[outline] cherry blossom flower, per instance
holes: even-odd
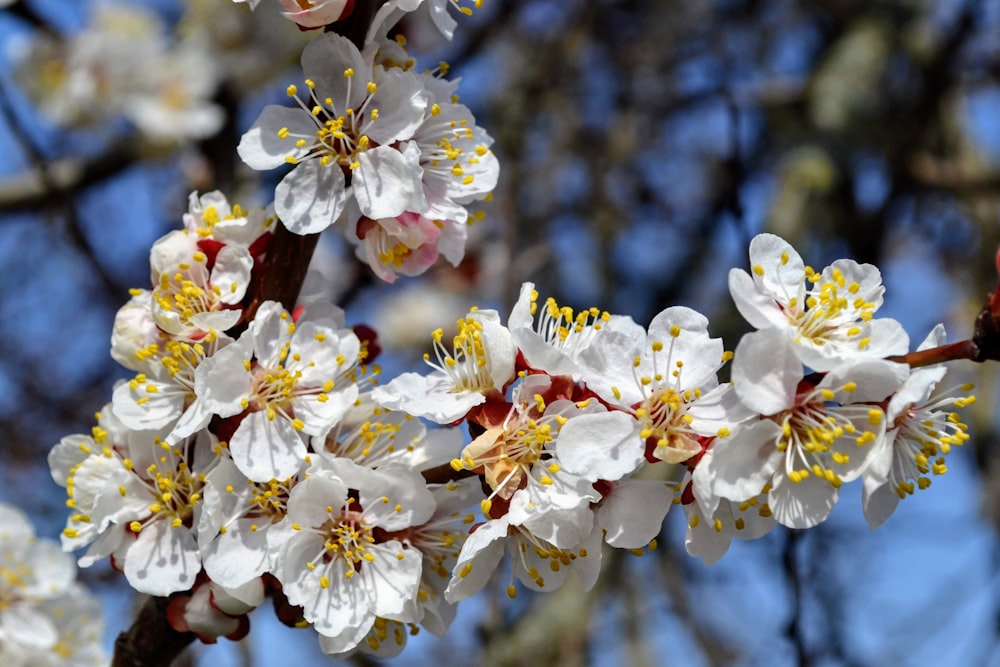
[[[239,321],[242,311],[239,306],[249,285],[253,260],[247,248],[228,244],[211,257],[199,248],[195,239],[182,230],[167,234],[153,245],[150,258],[153,285],[152,314],[157,326],[173,336],[199,340],[213,331],[222,332],[232,327]]]
[[[570,375],[579,378],[580,370],[577,360],[580,353],[589,347],[596,335],[613,318],[609,312],[591,308],[576,313],[569,307],[560,307],[551,296],[544,303],[542,312],[538,312],[538,293],[533,283],[527,281],[521,287],[518,299],[514,306],[508,319],[508,326],[514,341],[529,367],[554,375]]]
[[[601,528],[595,524],[582,541],[570,548],[559,548],[533,534],[525,527],[512,526],[505,515],[476,526],[463,545],[450,582],[444,594],[447,601],[456,602],[469,597],[483,588],[497,569],[505,551],[511,556],[512,575],[533,591],[555,591],[563,585],[572,571],[577,573],[586,592],[595,584],[600,570],[601,554]],[[511,582],[507,590],[509,596],[514,597],[517,590]]]
[[[196,192],[190,193],[188,210],[183,216],[183,222],[188,234],[196,238],[199,248],[204,251],[217,252],[222,246],[231,244],[247,248],[252,256],[256,256],[259,252],[258,248],[264,244],[265,235],[273,232],[275,219],[272,206],[245,211],[239,204],[231,205],[225,195],[219,191],[213,191],[200,195]]]
[[[321,636],[321,646],[326,653],[340,653],[352,649],[366,636],[378,617],[398,617],[417,593],[420,584],[422,561],[420,552],[405,545],[391,535],[428,520],[434,511],[434,500],[418,473],[401,468],[372,471],[343,458],[324,461],[310,469],[309,476],[293,488],[288,501],[288,517],[295,532],[282,543],[275,572],[290,603],[303,607],[304,616]]]
[[[729,355],[724,353],[721,339],[709,337],[707,318],[692,309],[676,306],[665,309],[654,318],[647,332],[629,320],[620,319],[609,323],[578,355],[582,380],[606,402],[631,414],[641,426],[641,436],[653,458],[675,463],[683,462],[702,451],[701,440],[730,430],[752,415],[737,400],[729,385],[718,385],[717,372]]]
[[[344,18],[346,13],[350,11],[354,4],[353,0],[319,0],[315,1],[307,0],[280,0],[282,6],[287,10],[281,14],[304,28],[319,28]]]
[[[181,340],[168,340],[136,351],[136,356],[147,367],[129,381],[120,383],[112,394],[116,415],[127,428],[138,430],[169,430],[164,439],[168,444],[174,444],[207,426],[212,414],[195,390],[195,372],[201,362],[233,341],[229,338],[217,335],[213,330],[205,336],[202,342],[189,342]]]
[[[90,440],[78,441],[77,446],[85,457],[75,464],[69,449],[74,443],[65,439],[50,456],[54,479],[66,486],[70,505],[76,512],[69,517],[62,536],[64,549],[73,550],[89,544],[90,548],[79,561],[82,566],[87,566],[111,553],[134,589],[153,595],[165,595],[190,588],[201,566],[201,558],[192,528],[197,525],[205,473],[215,461],[208,435],[203,432],[194,451],[203,453],[203,461],[192,464],[187,455],[188,441],[172,447],[161,441],[154,432],[136,432],[127,442],[119,430],[98,429]]]
[[[389,283],[395,282],[398,274],[413,276],[422,274],[436,262],[443,250],[453,265],[457,265],[464,255],[465,235],[464,225],[435,220],[416,213],[405,212],[395,217],[374,220],[363,216],[348,216],[359,220],[347,240],[356,246],[357,257],[366,262],[379,278]]]
[[[599,462],[594,470],[579,464],[580,475],[565,470],[578,442],[566,442],[565,429],[576,420],[587,422],[575,433],[579,436],[592,436],[599,446],[611,445],[602,438],[610,431],[622,430],[613,413],[609,413],[595,401],[576,402],[551,396],[552,381],[547,375],[528,376],[514,391],[514,403],[502,424],[488,429],[465,447],[460,458],[451,463],[455,470],[465,469],[481,475],[491,491],[482,508],[484,513],[497,517],[489,511],[494,500],[510,503],[510,521],[512,525],[519,525],[555,510],[572,510],[600,500],[600,495],[592,485],[602,474]],[[525,497],[515,503],[511,503],[516,493]],[[559,528],[551,528],[551,533],[559,532]],[[545,395],[555,400],[547,403]],[[555,517],[566,516],[556,512]]]
[[[282,539],[270,534],[289,536],[291,532],[290,522],[286,521],[287,503],[291,488],[299,481],[299,475],[285,480],[274,480],[264,483],[249,481],[228,457],[221,456],[216,466],[205,477],[203,508],[199,519],[197,536],[205,570],[212,581],[228,589],[239,588],[273,570]]]
[[[900,500],[920,489],[927,489],[931,484],[931,475],[938,476],[947,473],[946,457],[954,446],[960,446],[968,440],[967,427],[951,407],[963,408],[975,401],[975,395],[959,396],[957,391],[968,392],[974,388],[971,384],[945,391],[935,391],[948,370],[942,364],[915,369],[889,401],[886,410],[888,429],[885,439],[878,446],[864,475],[863,498],[864,515],[871,528],[879,527],[894,511]],[[945,341],[944,327],[939,324],[917,349],[922,350],[943,345]]]
[[[460,430],[449,428],[429,429],[418,419],[407,413],[384,408],[375,403],[369,392],[361,395],[354,405],[327,435],[313,440],[313,447],[317,456],[348,458],[361,465],[375,469],[387,464],[396,464],[419,470],[448,463],[461,448],[462,436]]]
[[[769,329],[745,335],[737,347],[733,368],[733,381],[738,397],[747,407],[769,418],[717,439],[695,468],[696,484],[711,488],[713,494],[738,503],[757,495],[765,484],[770,484],[768,503],[777,522],[792,528],[809,528],[825,520],[838,498],[840,485],[857,478],[866,470],[886,433],[886,418],[879,403],[896,391],[908,375],[908,367],[882,360],[860,360],[831,371],[815,384],[806,380],[793,343],[785,337],[775,337]]]
[[[349,196],[356,201],[361,214],[374,220],[399,216],[405,212],[421,213],[426,206],[421,184],[420,149],[411,139],[424,118],[427,98],[420,80],[414,73],[372,65],[377,45],[372,45],[361,52],[346,38],[329,32],[310,42],[301,57],[309,95],[308,102],[298,97],[296,86],[289,86],[288,95],[296,100],[298,109],[269,105],[239,142],[239,156],[253,169],[272,169],[288,162],[296,166],[278,185],[275,194],[275,213],[292,232],[303,234],[319,232],[339,220]],[[347,190],[346,174],[351,174],[351,190]]]
[[[451,352],[443,344],[444,333],[441,328],[432,333],[436,362],[431,361],[430,355],[425,355],[425,361],[435,370],[428,376],[405,372],[372,392],[375,401],[388,408],[402,410],[414,416],[424,417],[441,424],[451,423],[465,416],[472,408],[485,402],[487,394],[502,390],[513,377],[516,351],[509,332],[500,322],[498,313],[492,310],[472,310],[465,318],[458,321],[458,332],[453,339]]]
[[[691,497],[681,492],[674,501],[682,505],[687,521],[685,548],[689,555],[699,557],[705,565],[711,565],[718,561],[728,550],[733,538],[744,540],[757,539],[764,536],[777,525],[768,502],[769,486],[764,486],[759,493],[741,502],[736,502],[714,496],[707,505],[698,496],[697,490]],[[690,488],[695,479],[688,472],[677,489],[681,490]]]
[[[860,264],[848,259],[838,260],[821,272],[805,266],[799,254],[782,238],[769,234],[760,234],[750,242],[751,275],[740,269],[731,269],[729,277],[730,293],[740,313],[757,329],[772,329],[774,333],[789,338],[802,362],[817,371],[827,371],[844,362],[856,359],[874,359],[907,353],[908,338],[900,323],[890,318],[873,319],[874,312],[881,306],[884,290],[878,268],[869,264]]]
[[[361,343],[352,331],[337,328],[334,319],[310,319],[308,308],[297,323],[278,303],[269,301],[262,304],[248,330],[235,342],[199,365],[195,377],[196,392],[208,410],[224,418],[240,415],[239,423],[229,440],[229,450],[238,469],[255,483],[286,479],[296,474],[304,463],[307,437],[324,435],[347,411],[358,397],[357,366],[360,360]]]

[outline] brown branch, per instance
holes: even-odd
[[[960,359],[979,361],[979,348],[973,340],[964,340],[958,342],[896,356],[889,357],[888,360],[899,363],[904,363],[914,368]]]
[[[173,661],[196,637],[193,633],[180,633],[173,629],[167,621],[166,612],[169,602],[168,598],[151,597],[146,601],[129,630],[122,632],[115,641],[114,652],[111,667],[168,667]]]

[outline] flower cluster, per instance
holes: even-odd
[[[464,256],[466,225],[476,219],[466,205],[487,197],[497,183],[498,163],[489,148],[492,140],[454,93],[455,85],[441,79],[433,72],[418,73],[401,43],[385,40],[371,41],[361,51],[347,38],[329,32],[313,40],[303,52],[302,65],[306,76],[301,92],[296,84],[286,88],[296,107],[267,106],[239,144],[239,155],[251,168],[266,170],[286,164],[294,165],[275,188],[275,212],[288,229],[298,234],[317,233],[337,223],[357,253],[384,281],[393,282],[398,274],[417,276],[443,256],[456,266]]]
[[[887,519],[900,500],[947,471],[946,455],[969,438],[956,410],[974,401],[970,385],[939,391],[944,367],[910,368],[904,361],[910,342],[897,321],[876,317],[884,290],[877,267],[842,259],[816,272],[780,237],[761,233],[750,245],[750,272],[733,268],[728,285],[737,308],[754,329],[729,352],[704,315],[684,306],[668,306],[647,325],[596,308],[574,311],[524,284],[510,314],[474,308],[456,322],[454,334],[432,331],[427,373],[409,372],[381,384],[376,335],[369,327],[351,327],[339,307],[303,293],[294,304],[261,298],[276,235],[317,233],[337,225],[379,277],[422,273],[441,255],[456,265],[463,256],[470,204],[488,198],[499,174],[490,139],[438,71],[418,73],[402,42],[385,38],[398,18],[423,6],[450,37],[449,0],[391,0],[381,5],[361,46],[333,32],[318,35],[303,52],[304,85],[286,89],[296,107],[268,106],[239,143],[239,155],[255,170],[291,165],[277,186],[273,206],[248,212],[218,192],[191,195],[182,228],[163,237],[151,248],[149,288],[135,289],[115,320],[110,354],[135,375],[117,385],[90,433],[65,436],[50,452],[49,464],[73,511],[61,536],[64,549],[83,549],[83,567],[107,556],[138,592],[170,597],[166,615],[173,628],[210,642],[247,633],[247,613],[271,596],[281,621],[314,629],[326,654],[393,656],[419,628],[442,635],[455,615],[455,604],[486,586],[506,553],[512,569],[506,592],[556,590],[575,572],[587,590],[597,581],[605,545],[639,554],[654,547],[670,506],[680,505],[687,518],[686,549],[709,564],[724,555],[732,539],[757,539],[777,525],[806,529],[827,519],[844,484],[860,479],[865,517],[873,528]],[[286,3],[287,16],[308,29],[340,19],[352,2]],[[945,343],[940,325],[919,347],[926,350]],[[1,616],[0,632],[16,633],[19,621]]]
[[[0,504],[0,661],[12,667],[42,667],[64,665],[99,667],[108,663],[101,647],[103,621],[98,601],[76,581],[76,568],[71,558],[52,541],[36,538],[33,528],[24,513],[11,505]]]
[[[215,134],[223,124],[223,110],[211,101],[221,75],[209,54],[209,45],[199,38],[185,39],[173,45],[166,37],[166,26],[156,13],[131,3],[97,3],[86,27],[70,38],[58,39],[52,36],[41,36],[30,42],[19,56],[17,78],[22,87],[52,121],[63,126],[89,125],[124,115],[143,135],[157,141],[172,141],[204,138]]]

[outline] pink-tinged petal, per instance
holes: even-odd
[[[804,529],[813,527],[826,520],[839,496],[839,491],[824,479],[811,475],[796,484],[780,470],[775,476],[774,485],[768,494],[768,502],[775,520],[780,524],[790,528]]]
[[[618,480],[640,467],[645,459],[645,444],[640,437],[641,426],[632,416],[623,412],[611,412],[579,415],[569,419],[558,433],[556,451],[562,470],[579,475],[592,482],[602,479],[610,481]]]
[[[759,289],[749,274],[742,270],[734,268],[729,272],[729,288],[731,296],[739,312],[754,328],[763,329],[770,327],[776,327],[788,326],[787,319],[776,302],[774,296],[764,292]]]
[[[319,159],[310,159],[300,163],[284,177],[275,190],[275,211],[287,229],[296,234],[302,235],[319,233],[337,221],[343,211],[345,202],[345,176],[336,161],[324,167]]]
[[[243,135],[237,148],[240,158],[251,168],[257,170],[269,170],[285,164],[287,156],[301,160],[308,152],[308,147],[296,147],[296,136],[302,135],[315,137],[317,127],[315,119],[306,111],[297,107],[286,107],[275,105],[267,105],[251,128]],[[289,135],[286,139],[279,138],[278,132],[284,128],[289,129]]]
[[[631,549],[643,547],[660,533],[663,521],[672,504],[672,494],[663,482],[655,480],[621,480],[613,485],[609,494],[605,496],[598,507],[596,517],[598,525],[605,531],[605,541],[613,547]]]
[[[277,416],[273,419],[269,419],[266,410],[250,413],[240,424],[228,445],[234,462],[241,472],[251,480],[257,482],[266,482],[272,479],[286,479],[296,474],[304,463],[306,448],[302,437],[287,419]]]
[[[710,452],[711,456],[707,456],[700,461],[693,474],[697,484],[702,484],[702,478],[707,479],[712,494],[737,502],[742,502],[759,494],[766,483],[770,481],[773,474],[782,460],[783,454],[777,450],[776,445],[782,431],[779,425],[769,420],[762,420],[740,430],[730,438],[717,438]]]
[[[353,172],[352,190],[361,212],[371,219],[393,218],[407,211],[422,213],[425,205],[421,180],[423,171],[419,164],[419,149],[415,142],[408,142],[401,151],[389,146],[381,146],[362,152],[358,157],[360,167]]]
[[[197,545],[189,529],[185,527],[172,527],[169,518],[148,523],[128,550],[124,566],[124,573],[131,586],[140,592],[157,596],[166,596],[172,593],[189,589],[194,585],[196,577],[202,566]]]
[[[280,0],[284,7],[294,11],[282,12],[282,15],[304,28],[319,28],[340,20],[349,0],[321,0],[308,9],[303,10],[295,0]]]
[[[738,396],[746,406],[762,415],[772,415],[793,406],[798,384],[804,376],[802,364],[782,331],[773,328],[745,334],[737,346],[732,367],[732,382]]]

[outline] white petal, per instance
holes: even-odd
[[[257,411],[250,414],[243,419],[232,438],[229,447],[234,463],[251,481],[266,482],[272,479],[286,479],[296,474],[305,461],[306,448],[302,438],[287,419],[279,417],[269,420],[266,411]]]
[[[712,455],[703,459],[695,469],[694,476],[699,479],[703,475],[707,476],[713,494],[737,502],[741,502],[757,495],[769,481],[784,456],[776,448],[777,441],[781,434],[781,426],[769,420],[762,420],[740,430],[729,438],[717,438],[711,450]]]
[[[597,511],[597,522],[605,532],[605,541],[614,547],[631,549],[643,547],[660,533],[663,521],[672,504],[672,494],[663,482],[652,480],[622,480],[614,484],[610,493],[601,502]]]
[[[754,328],[761,329],[772,327],[782,327],[788,325],[787,319],[781,311],[773,295],[764,292],[759,289],[749,274],[742,270],[734,268],[729,273],[729,287],[731,296],[739,312]]]
[[[299,159],[308,153],[308,148],[295,147],[296,138],[290,136],[285,139],[278,138],[278,130],[287,127],[290,133],[296,135],[315,135],[317,128],[315,120],[309,113],[299,108],[292,108],[268,104],[248,132],[243,135],[237,149],[241,159],[253,169],[260,170],[272,169],[286,163],[285,159],[288,155]]]
[[[792,346],[788,341],[783,331],[775,329],[766,329],[744,335],[737,346],[732,367],[732,383],[739,398],[746,406],[763,415],[773,415],[793,405],[798,384],[803,379],[803,368]]]
[[[184,527],[172,528],[168,519],[155,521],[145,526],[128,550],[123,572],[131,586],[141,592],[157,596],[166,596],[172,593],[189,589],[194,585],[196,576],[201,568],[197,545],[190,531]]]
[[[782,525],[791,528],[811,528],[824,521],[828,516],[839,496],[838,490],[824,479],[811,475],[797,483],[792,482],[780,469],[775,478],[775,483],[768,496],[768,502],[775,520]]]
[[[275,190],[275,211],[287,229],[298,235],[318,233],[335,223],[343,211],[345,200],[345,180],[343,172],[336,161],[324,167],[318,159],[309,159],[300,163],[282,179]]]
[[[568,472],[580,475],[592,482],[602,479],[611,481],[620,479],[640,467],[645,459],[645,444],[639,436],[641,427],[632,416],[623,412],[613,412],[578,415],[568,420],[559,432],[556,444],[556,452],[562,468]]]
[[[362,213],[371,219],[393,218],[407,211],[419,213],[423,211],[425,204],[421,182],[423,171],[419,164],[419,149],[414,142],[408,142],[401,151],[389,146],[381,146],[362,152],[358,157],[361,166],[353,172],[352,188],[354,196]]]

